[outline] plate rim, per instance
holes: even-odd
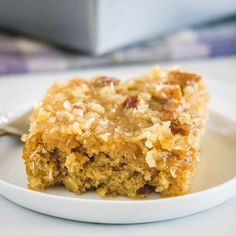
[[[63,196],[51,194],[44,192],[35,191],[30,189],[19,186],[16,185],[4,180],[0,179],[0,186],[4,184],[6,188],[7,187],[14,189],[14,188],[17,189],[22,192],[37,195],[38,197],[49,198],[54,198],[60,201],[60,200],[67,201],[78,201],[86,203],[91,203],[91,202],[95,203],[104,204],[110,203],[115,204],[140,204],[144,205],[150,203],[162,202],[177,201],[188,200],[195,197],[200,197],[211,192],[216,192],[221,191],[221,190],[234,184],[236,185],[236,176],[235,176],[230,179],[218,185],[199,191],[192,193],[188,193],[184,195],[172,197],[165,198],[151,199],[131,199],[127,198],[127,200],[123,200],[107,199],[95,199],[77,198],[68,196]],[[0,190],[0,195],[4,195]],[[236,195],[236,190],[235,188],[235,193],[232,195]]]

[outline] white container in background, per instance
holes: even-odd
[[[210,20],[230,14],[236,13],[236,0],[230,0],[219,1],[211,0],[129,0],[0,0],[0,27],[3,27],[37,37],[69,48],[76,49],[95,54],[102,54],[120,47],[143,41],[186,26]]]

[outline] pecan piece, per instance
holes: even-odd
[[[198,75],[193,73],[183,72],[176,70],[177,71],[172,71],[168,74],[173,78],[171,78],[171,82],[175,84],[177,83],[178,84],[183,88],[186,86],[191,85],[193,85],[200,82],[202,78]]]
[[[170,127],[171,131],[174,135],[179,134],[184,135],[182,136],[186,136],[189,135],[190,131],[190,127],[189,125],[185,123],[181,124],[178,120],[175,120],[171,121]]]
[[[124,108],[126,109],[133,108],[137,108],[138,100],[138,96],[136,95],[132,95],[134,96],[130,96],[125,100],[124,104]]]
[[[77,104],[73,104],[72,107],[76,109],[78,109],[83,108],[81,106]]]
[[[97,78],[96,78],[94,82],[94,85],[99,87],[103,87],[108,86],[112,84],[115,86],[119,85],[120,81],[118,79],[108,76],[101,76]]]

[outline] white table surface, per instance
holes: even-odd
[[[11,203],[0,195],[0,236],[16,235],[33,236],[65,235],[69,236],[78,235],[84,236],[89,235],[110,235],[114,236],[119,235],[163,235],[167,236],[172,235],[187,235],[196,236],[200,235],[229,236],[236,236],[236,196],[228,201],[213,209],[194,215],[178,219],[168,221],[145,224],[127,225],[114,225],[94,224],[71,221],[52,217],[33,212]],[[44,74],[4,76],[0,77],[0,114],[17,110],[17,107],[33,104],[35,100],[39,99],[53,80],[69,78],[75,75],[90,76],[98,74],[105,74],[127,76],[137,75],[148,70],[151,65],[144,65],[140,66],[132,66],[96,69],[75,71],[69,72]],[[195,71],[205,76],[210,90],[211,98],[210,107],[236,120],[236,57],[209,60],[191,61],[177,64],[183,69]]]

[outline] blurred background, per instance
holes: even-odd
[[[40,72],[58,71],[82,68],[88,68],[111,65],[128,64],[138,64],[148,62],[173,62],[182,60],[221,57],[236,55],[236,0],[217,1],[213,0],[138,0],[66,0],[0,0],[0,74],[6,74]]]

